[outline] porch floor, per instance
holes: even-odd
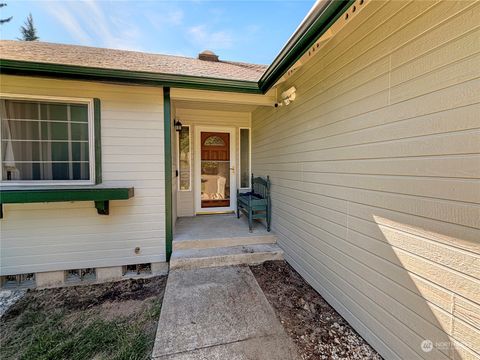
[[[265,261],[283,259],[283,251],[276,245],[277,237],[267,230],[262,223],[255,223],[254,231],[250,234],[246,218],[242,216],[238,220],[235,214],[225,214],[221,215],[202,215],[194,217],[178,218],[173,240],[173,251],[170,261],[170,269],[186,269],[261,263]]]
[[[265,236],[269,236],[272,234],[267,231],[265,225],[257,221],[254,222],[254,229],[251,234],[249,231],[247,218],[242,215],[238,220],[235,214],[221,214],[219,215],[200,215],[192,217],[181,217],[177,219],[175,228],[173,241],[205,240],[210,239],[236,238]]]

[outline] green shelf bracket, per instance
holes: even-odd
[[[95,208],[97,209],[97,213],[100,215],[109,215],[109,200],[106,200],[102,201],[95,201]]]

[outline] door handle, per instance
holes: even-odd
[[[234,167],[230,167],[230,169],[234,174],[235,172],[235,168]]]

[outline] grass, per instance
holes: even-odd
[[[102,302],[88,306],[88,295],[79,307],[69,307],[71,296],[75,296],[75,292],[68,294],[68,290],[58,290],[64,292],[63,301],[55,303],[53,307],[48,304],[48,298],[53,290],[49,290],[43,294],[38,294],[22,300],[23,304],[19,304],[0,324],[0,356],[1,360],[12,359],[56,360],[61,359],[81,360],[88,359],[109,359],[120,360],[149,359],[153,345],[156,327],[160,312],[163,293],[163,287],[155,297],[151,292],[146,298],[133,299],[129,297],[125,299],[109,298]],[[98,288],[93,294],[98,300]]]
[[[47,315],[43,312],[33,313],[28,311],[21,315],[20,322],[16,328],[22,334],[16,334],[15,339],[2,346],[2,358],[17,358],[19,346],[22,350],[19,359],[65,359],[80,360],[92,358],[99,355],[107,359],[145,359],[147,351],[151,348],[153,339],[145,333],[145,324],[150,320],[155,320],[159,317],[145,317],[132,321],[131,319],[111,320],[100,319],[90,312],[89,317],[77,318],[72,325],[68,320],[65,311]]]

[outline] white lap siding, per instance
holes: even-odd
[[[165,261],[165,232],[163,114],[163,93],[161,88],[101,84],[85,82],[34,78],[2,75],[0,91],[4,93],[91,98],[101,99],[102,165],[103,184],[119,187],[134,187],[135,196],[128,200],[110,201],[110,216],[98,215],[93,202],[76,202],[21,204],[4,204],[4,218],[0,220],[1,250],[1,275],[96,267],[101,267]],[[140,248],[139,254],[134,253],[136,246]]]
[[[371,344],[387,359],[471,359],[480,357],[480,56],[480,2],[456,1],[403,1],[381,2],[370,2],[305,65],[281,86],[280,92],[294,85],[297,89],[297,99],[287,107],[259,109],[252,114],[253,170],[255,174],[270,175],[272,180],[273,226],[288,260],[350,323]],[[424,352],[419,345],[425,339],[430,339],[434,345],[432,351]]]

